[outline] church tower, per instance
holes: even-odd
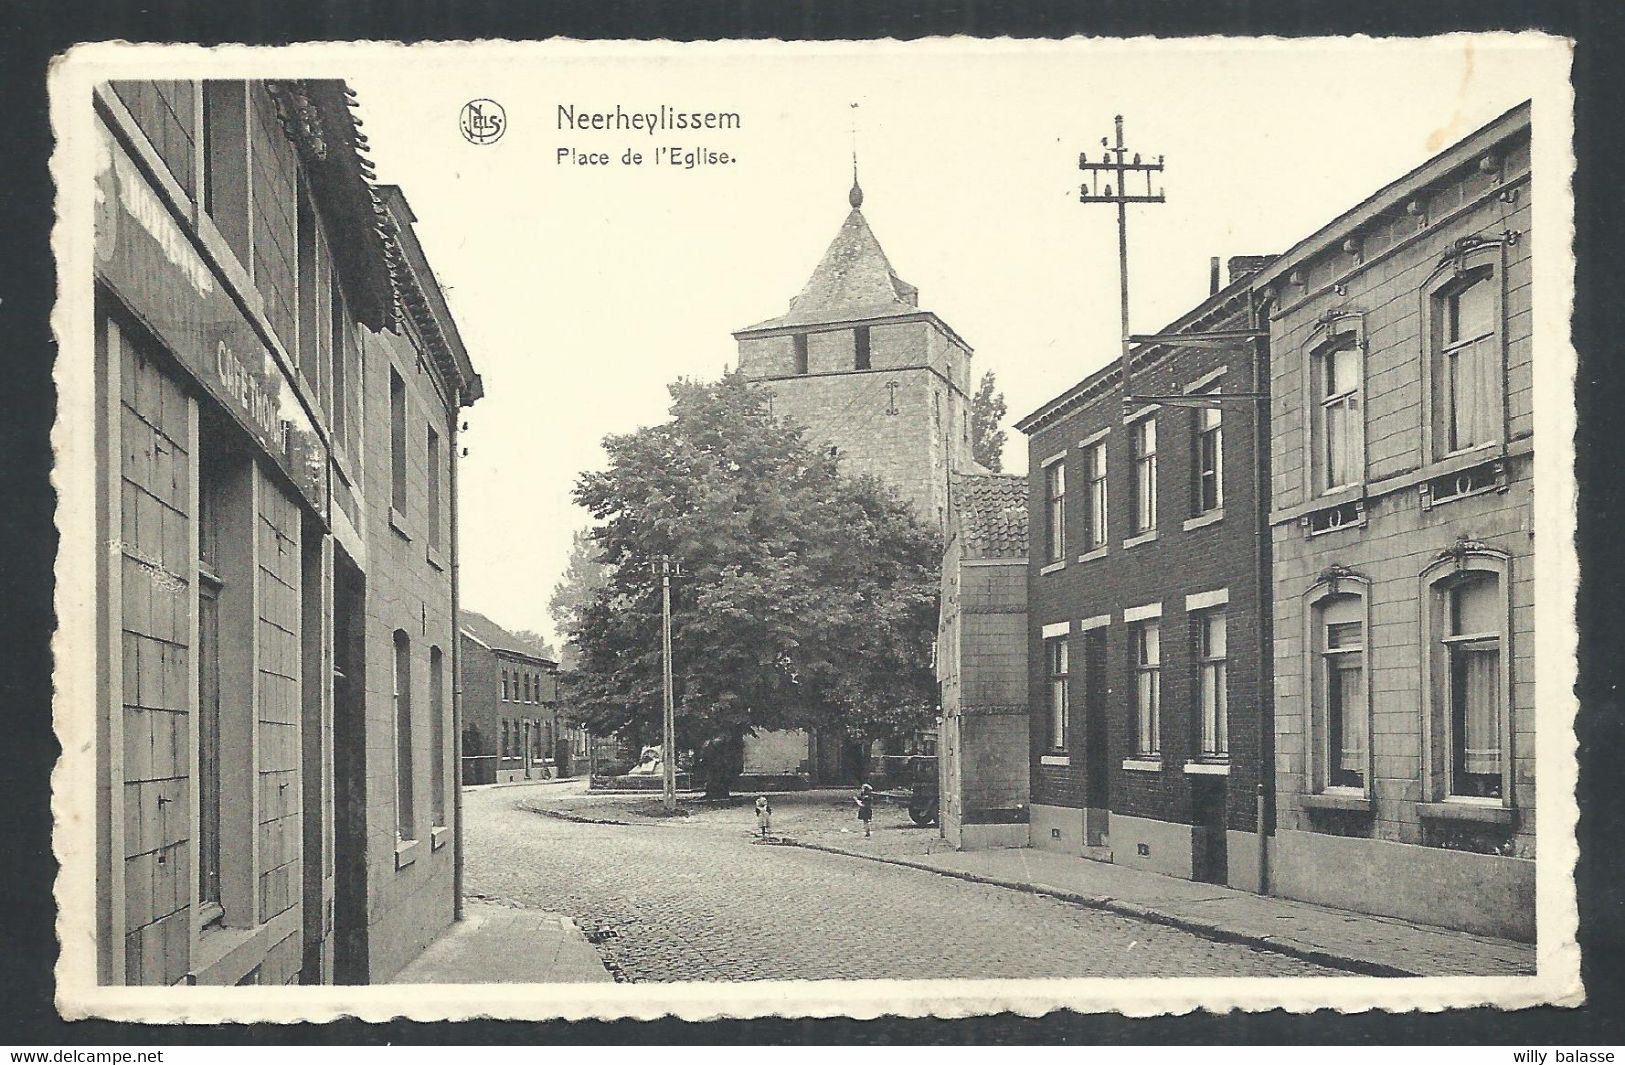
[[[738,331],[739,368],[748,378],[765,383],[773,390],[773,413],[804,425],[813,444],[833,448],[848,472],[874,474],[893,486],[927,523],[945,531],[949,515],[951,475],[979,469],[970,456],[970,347],[935,313],[920,308],[917,289],[897,276],[862,213],[863,194],[854,169],[849,213],[800,293],[791,302],[786,313]]]

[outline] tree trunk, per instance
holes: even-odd
[[[703,782],[705,799],[728,799],[731,794],[731,786],[743,772],[744,736],[736,734],[708,739],[702,743],[695,753],[695,774]]]

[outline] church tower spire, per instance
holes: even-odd
[[[853,164],[853,180],[848,199],[852,209],[856,210],[861,209],[863,201],[863,194],[858,177],[857,157],[854,149],[852,160]]]

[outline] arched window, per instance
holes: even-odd
[[[1503,247],[1498,241],[1467,249],[1449,259],[1424,287],[1424,430],[1427,460],[1434,461],[1502,442],[1504,438],[1504,383],[1502,273]]]
[[[430,772],[432,795],[432,822],[436,827],[446,825],[446,782],[445,778],[446,706],[443,656],[440,647],[431,647],[429,672],[430,696]]]
[[[1307,735],[1311,738],[1308,767],[1313,792],[1354,792],[1371,795],[1371,720],[1368,604],[1365,579],[1341,573],[1317,584],[1308,597],[1307,634],[1309,697],[1307,704]]]
[[[1482,545],[1448,552],[1422,575],[1425,698],[1429,706],[1424,763],[1428,797],[1434,800],[1470,800],[1509,804],[1511,767],[1508,557]]]
[[[409,638],[403,630],[394,632],[394,678],[396,810],[397,836],[400,840],[416,839],[413,799],[413,762],[410,645]]]
[[[1310,496],[1319,496],[1365,481],[1366,472],[1364,393],[1365,385],[1365,340],[1363,316],[1357,311],[1344,311],[1328,319],[1315,331],[1305,348],[1306,435],[1310,446],[1305,465]]]

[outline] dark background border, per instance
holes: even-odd
[[[12,0],[0,20],[0,365],[7,373],[0,391],[0,685],[0,824],[0,1043],[67,1045],[257,1043],[938,1043],[1467,1043],[1560,1045],[1624,1042],[1625,851],[1620,680],[1625,637],[1625,583],[1620,582],[1625,494],[1617,426],[1625,406],[1618,356],[1625,302],[1620,223],[1625,186],[1621,163],[1625,10],[1614,0],[1546,2],[1351,0],[1113,0],[1088,4],[1011,0],[897,3],[608,0],[597,2],[373,0],[189,0],[185,2]],[[48,434],[55,403],[50,377],[54,348],[47,321],[56,284],[48,240],[53,217],[45,75],[50,56],[81,40],[278,43],[330,39],[625,38],[911,38],[948,34],[1024,37],[1233,34],[1406,36],[1499,28],[1537,28],[1575,38],[1577,267],[1574,330],[1579,353],[1577,467],[1581,488],[1580,547],[1580,940],[1590,1006],[1579,1010],[1467,1011],[1428,1015],[1236,1014],[1140,1019],[1061,1013],[1038,1019],[819,1021],[420,1024],[416,1023],[175,1027],[60,1021],[52,1004],[55,961],[48,774],[57,752],[50,721],[51,570],[55,552]]]

